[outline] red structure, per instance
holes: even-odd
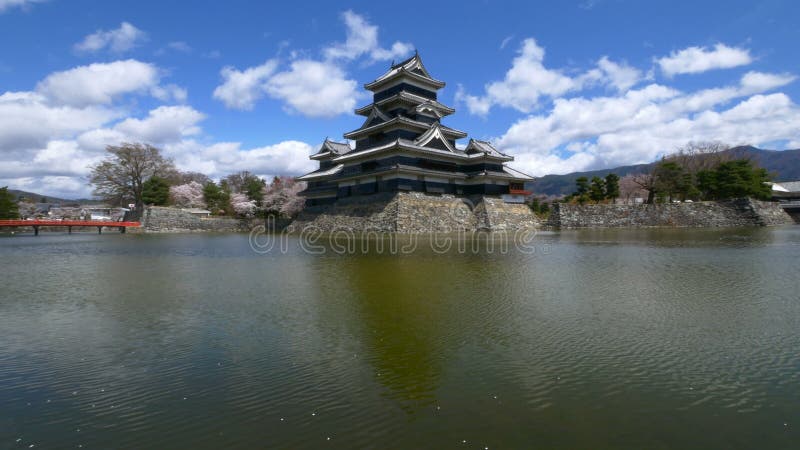
[[[97,227],[99,235],[102,231],[102,228],[118,228],[122,234],[129,227],[140,227],[140,222],[118,222],[90,220],[0,220],[0,228],[5,227],[32,227],[34,230],[34,235],[38,236],[40,227],[48,226],[55,227],[67,227],[69,233],[71,233],[73,227]]]

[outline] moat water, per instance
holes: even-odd
[[[0,237],[0,448],[405,448],[797,448],[800,433],[800,227],[739,230],[619,230],[542,233],[534,239],[534,252],[500,251],[481,242],[471,251],[434,251],[422,244],[412,253],[392,254],[375,250],[308,252],[292,239],[264,254],[253,252],[246,235],[183,235],[55,234]]]

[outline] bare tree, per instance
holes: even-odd
[[[148,144],[136,143],[124,143],[119,146],[108,146],[106,149],[109,155],[105,160],[91,168],[90,184],[94,185],[94,194],[113,204],[119,205],[128,202],[135,203],[137,211],[141,211],[143,206],[142,193],[143,185],[146,180],[154,176],[164,177],[176,171],[172,160],[162,157],[159,149]]]
[[[647,198],[646,203],[651,204],[654,202],[656,190],[657,180],[654,174],[652,173],[646,173],[636,174],[632,176],[632,181],[641,189],[647,193]]]
[[[733,160],[733,155],[725,150],[730,150],[730,145],[717,141],[692,141],[679,148],[677,152],[666,159],[674,161],[688,173],[693,176],[699,171],[716,169],[721,163]]]
[[[631,174],[623,177],[619,181],[620,198],[627,204],[633,200],[634,202],[636,198],[646,199],[648,195],[648,191],[642,189],[641,185],[635,181],[636,177],[644,176],[641,174]]]
[[[205,185],[212,180],[205,174],[197,172],[187,171],[189,172],[179,172],[180,182],[175,184],[187,184],[193,182],[199,183],[201,185]]]

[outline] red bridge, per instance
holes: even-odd
[[[34,235],[38,236],[40,227],[66,227],[71,234],[73,227],[97,227],[98,234],[102,232],[102,228],[118,228],[122,234],[129,227],[140,227],[140,222],[125,222],[121,221],[117,222],[111,221],[85,220],[0,220],[0,228],[7,227],[32,227],[34,231]]]

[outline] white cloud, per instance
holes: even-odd
[[[179,52],[188,53],[192,52],[192,48],[186,42],[182,41],[174,41],[168,43],[167,46],[171,49]]]
[[[462,103],[466,105],[471,114],[477,115],[483,117],[487,116],[490,111],[492,104],[491,100],[487,97],[481,97],[468,94],[465,90],[462,85],[458,85],[455,97],[456,103]]]
[[[35,177],[3,178],[3,185],[7,185],[12,186],[17,189],[39,193],[69,199],[88,198],[89,194],[85,179],[72,176],[39,176]],[[0,177],[3,177],[1,169],[0,171]]]
[[[223,68],[221,73],[224,82],[214,90],[213,96],[224,103],[229,109],[251,110],[259,99],[266,95],[284,102],[288,111],[302,114],[309,117],[330,117],[352,111],[359,96],[356,81],[347,78],[343,70],[333,63],[305,59],[293,61],[287,70],[276,72],[279,65],[278,60],[269,60],[263,64],[240,71],[230,67]]]
[[[528,112],[536,106],[540,96],[545,95],[556,97],[577,88],[578,84],[575,80],[555,70],[546,69],[543,64],[545,52],[543,48],[538,45],[533,38],[524,40],[518,56],[514,58],[511,69],[507,72],[503,81],[493,82],[486,86],[487,97],[494,104],[512,107],[523,112]]]
[[[163,102],[174,101],[180,103],[186,102],[188,94],[186,89],[174,84],[168,84],[164,86],[155,86],[150,89],[150,94],[155,98]]]
[[[221,101],[229,108],[243,110],[251,110],[254,106],[256,101],[265,95],[264,86],[270,76],[274,74],[278,66],[278,60],[267,60],[265,63],[240,71],[232,67],[224,67],[221,72],[223,83],[214,90],[213,97]]]
[[[536,175],[540,175],[648,162],[691,141],[714,140],[728,143],[757,145],[777,141],[790,141],[800,139],[800,129],[792,125],[800,122],[800,108],[783,93],[764,95],[766,91],[785,85],[793,80],[793,76],[749,72],[734,86],[704,89],[686,93],[663,85],[653,84],[615,96],[564,98],[556,99],[549,113],[528,116],[515,122],[496,142],[499,148],[517,156],[517,167]],[[738,99],[738,103],[728,104]]]
[[[0,0],[0,14],[12,8],[17,7],[25,8],[36,3],[41,3],[47,0]]]
[[[656,59],[658,65],[663,73],[668,77],[678,74],[689,74],[705,72],[709,70],[731,68],[749,64],[753,61],[748,49],[732,47],[719,43],[714,46],[713,50],[703,47],[694,46],[678,51],[674,51],[668,56]]]
[[[389,59],[406,55],[412,50],[412,45],[397,41],[388,49],[381,47],[378,42],[378,28],[353,11],[346,11],[341,15],[347,29],[347,40],[343,43],[335,43],[321,50],[325,58],[321,60],[306,57],[298,59],[298,52],[291,51],[288,67],[282,67],[279,59],[271,59],[260,65],[241,70],[231,67],[224,67],[221,71],[223,82],[214,90],[213,97],[232,109],[251,110],[259,99],[266,96],[282,101],[287,112],[300,114],[310,117],[331,117],[352,112],[357,100],[363,96],[358,89],[358,82],[349,78],[341,63],[363,57],[372,61]]]
[[[69,106],[54,106],[49,104],[47,98],[41,94],[33,92],[6,92],[0,96],[0,152],[7,155],[11,152],[44,146],[49,140],[68,137],[76,132],[100,126],[109,121],[119,117],[119,113],[104,106],[92,106],[80,108]]]
[[[796,76],[789,74],[774,74],[751,71],[745,74],[741,80],[741,84],[742,88],[749,91],[758,92],[774,89],[788,84],[792,82],[796,79]]]
[[[652,82],[654,76],[624,62],[613,61],[604,55],[588,70],[567,72],[546,67],[544,63],[545,50],[532,39],[526,39],[502,80],[488,83],[483,95],[471,95],[460,85],[455,95],[456,103],[464,104],[472,114],[487,116],[493,106],[504,106],[529,114],[515,122],[494,141],[500,149],[516,156],[515,166],[534,175],[540,175],[648,162],[691,141],[714,140],[728,143],[760,145],[778,142],[800,142],[800,109],[787,95],[780,93],[767,94],[797,80],[794,74],[748,71],[735,84],[709,87],[684,92],[667,85]],[[748,64],[752,61],[748,51],[719,44],[712,49],[692,47],[655,61],[665,74],[696,73],[712,69]],[[607,86],[613,91],[597,93],[596,87]],[[543,112],[534,112],[547,104],[551,105]],[[645,80],[651,84],[639,87]]]
[[[62,176],[80,176],[88,174],[88,166],[102,159],[102,155],[96,154],[92,154],[80,148],[77,142],[68,140],[54,140],[49,142],[45,148],[35,153],[32,163],[36,168],[45,167],[50,168],[53,175]]]
[[[266,84],[266,91],[272,97],[283,100],[289,109],[310,117],[329,117],[351,112],[359,95],[357,91],[357,83],[353,80],[347,79],[343,71],[333,64],[309,60],[299,60],[291,63],[290,70],[275,74]]]
[[[99,30],[92,34],[88,35],[80,42],[74,45],[75,50],[79,52],[90,53],[97,52],[106,48],[113,52],[118,53],[125,52],[137,46],[148,38],[146,33],[127,22],[122,22],[119,28],[111,30]]]
[[[545,51],[532,37],[524,40],[517,56],[513,59],[511,68],[506,72],[503,80],[487,83],[484,96],[471,95],[460,89],[456,96],[456,101],[465,103],[471,114],[486,116],[494,105],[510,107],[522,112],[530,112],[539,106],[542,98],[557,98],[571,92],[576,92],[588,87],[599,85],[609,85],[621,92],[628,90],[642,79],[642,72],[624,63],[617,63],[604,56],[597,63],[597,67],[575,76],[569,76],[560,70],[550,69],[544,66]]]
[[[159,78],[158,69],[154,65],[130,59],[108,63],[97,63],[51,74],[38,84],[36,90],[53,101],[64,105],[81,106],[112,103],[114,98],[124,94],[136,92],[144,92],[158,86]]]
[[[604,56],[597,63],[598,67],[604,74],[607,80],[607,83],[615,88],[620,92],[625,92],[633,86],[637,84],[642,78],[642,72],[639,70],[624,63],[616,63]]]
[[[378,27],[369,23],[364,17],[350,10],[341,14],[347,29],[346,33],[347,37],[345,43],[336,43],[327,48],[323,52],[328,59],[339,59],[352,60],[366,54],[372,61],[387,60],[404,56],[411,52],[413,48],[412,44],[397,41],[388,49],[381,48],[378,41]]]
[[[239,142],[223,142],[205,145],[192,140],[186,140],[179,143],[164,146],[167,154],[175,159],[177,165],[185,170],[199,171],[213,177],[218,178],[234,172],[245,170],[263,176],[286,175],[299,175],[313,170],[317,164],[307,158],[314,149],[309,144],[293,140],[280,142],[276,144],[248,149],[243,149]]]
[[[146,142],[161,148],[166,157],[174,157],[179,168],[185,170],[200,170],[213,176],[222,176],[238,170],[248,170],[264,174],[296,175],[312,169],[308,157],[312,148],[303,142],[291,141],[249,149],[241,148],[239,143],[205,143],[201,123],[206,115],[187,105],[160,105],[143,114],[132,115],[122,94],[152,95],[166,102],[185,95],[185,91],[173,85],[159,86],[157,76],[135,76],[133,80],[119,80],[125,72],[143,72],[157,74],[157,67],[124,60],[120,65],[113,63],[81,67],[52,74],[39,83],[36,91],[0,93],[0,184],[66,198],[88,197],[91,191],[85,180],[91,165],[104,158],[106,145],[117,145],[123,142]],[[89,89],[80,95],[70,94],[67,98],[61,89]]]
[[[205,115],[188,106],[161,106],[150,111],[145,119],[129,118],[115,125],[114,129],[121,132],[135,140],[156,143],[179,141],[182,137],[199,134],[200,130],[197,124],[204,119]]]
[[[129,117],[122,120],[68,135],[61,139],[51,139],[41,146],[14,153],[0,151],[0,184],[68,198],[85,197],[90,196],[90,188],[85,181],[91,165],[105,158],[105,146],[127,142],[146,142],[161,148],[165,156],[174,159],[179,169],[198,171],[218,178],[237,171],[246,170],[262,175],[297,175],[313,170],[314,163],[307,158],[313,149],[310,145],[297,141],[286,141],[254,148],[244,148],[237,142],[204,143],[197,140],[203,134],[199,124],[206,115],[188,106],[160,106],[150,111],[143,118]],[[77,187],[75,180],[81,181]]]

